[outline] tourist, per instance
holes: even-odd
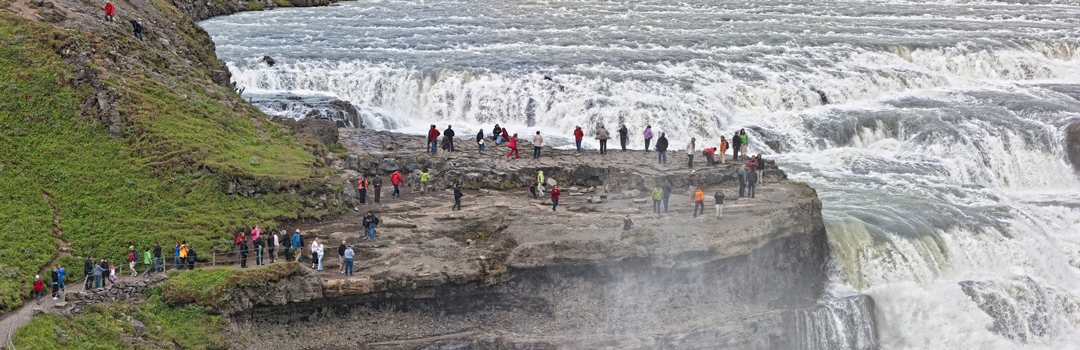
[[[97,289],[102,287],[103,285],[102,277],[102,273],[107,270],[103,268],[99,265],[95,264],[91,261],[91,264],[90,264],[93,277],[93,289]],[[90,260],[92,260],[92,256]]]
[[[84,276],[85,280],[84,285],[84,290],[90,290],[94,284],[94,279],[92,278],[94,270],[93,256],[89,256],[84,262]]]
[[[450,152],[454,152],[455,150],[453,142],[454,137],[456,134],[451,125],[448,125],[447,129],[443,133],[443,139],[445,144],[446,144],[445,148]]]
[[[345,266],[343,272],[344,275],[349,276],[353,276],[353,266],[355,254],[352,248],[352,246],[348,246],[345,250],[343,255],[344,257]]]
[[[399,185],[403,184],[403,178],[400,172],[396,171],[392,173],[390,178],[392,183],[394,187],[394,190],[391,197],[396,197],[400,195],[399,189]]]
[[[369,210],[363,218],[362,225],[365,229],[368,236],[369,241],[374,241],[375,231],[376,227],[379,223],[379,219],[375,216]]]
[[[733,160],[738,161],[739,157],[739,153],[741,145],[741,139],[739,136],[739,132],[736,132],[733,136],[731,140],[733,152]]]
[[[460,186],[461,187],[460,183],[456,184],[455,185],[454,192],[453,197],[454,195],[454,205],[452,206],[452,210],[456,209],[459,210],[461,209],[461,199],[463,196]]]
[[[114,17],[113,17],[115,9],[111,1],[107,1],[104,7],[105,17],[106,21],[111,23],[114,19]]]
[[[536,189],[538,193],[539,196],[541,197],[545,196],[545,191],[546,189],[543,182],[537,182]]]
[[[551,192],[551,196],[552,206],[553,212],[556,211],[557,206],[561,192],[559,190],[557,185],[555,185],[552,190]]]
[[[510,150],[508,154],[504,157],[508,158],[511,156],[509,155],[514,155],[515,159],[519,159],[519,157],[517,145],[518,134],[516,133],[511,137],[509,138],[508,147]]]
[[[242,242],[244,242],[244,238],[245,238],[243,233],[241,233],[236,239],[235,244],[237,248],[236,261],[237,265],[241,263],[241,259],[244,258],[242,251],[240,248]]]
[[[721,188],[718,188],[714,194],[715,204],[715,211],[717,219],[720,219],[722,215],[722,210],[724,195]]]
[[[345,258],[345,253],[347,248],[345,240],[342,240],[341,243],[338,248],[339,260],[340,273],[345,275],[345,265],[346,267]]]
[[[162,257],[162,249],[158,242],[155,243],[153,250],[153,254],[154,272],[163,272],[164,270],[163,262]]]
[[[429,172],[427,167],[423,167],[421,172],[419,176],[420,178],[420,193],[422,196],[427,186],[427,184],[430,178]]]
[[[53,300],[58,300],[57,296],[59,292],[59,274],[56,266],[50,270],[51,284],[52,287],[51,296]]]
[[[672,187],[670,183],[665,179],[661,185],[661,188],[663,192],[663,198],[664,212],[667,213],[668,209],[668,204],[670,195],[672,191]]]
[[[428,151],[432,153],[432,154],[436,154],[438,145],[437,143],[439,135],[440,137],[440,132],[436,128],[436,127],[433,123],[430,127],[428,134]]]
[[[601,156],[602,155],[606,154],[607,146],[607,142],[610,138],[608,131],[605,129],[604,125],[600,124],[598,131],[597,129],[594,139],[599,140],[600,152]]]
[[[538,182],[534,180],[531,184],[529,188],[530,191],[534,198],[538,198],[537,190],[538,186]]]
[[[508,131],[504,126],[501,131],[500,137],[497,141],[497,145],[498,145],[503,141],[508,141],[510,138]]]
[[[181,264],[181,259],[180,255],[181,247],[179,242],[174,242],[176,243],[174,253],[173,270],[177,270],[179,265]]]
[[[660,206],[663,199],[663,195],[664,191],[658,183],[652,190],[653,209],[654,213],[660,214]]]
[[[651,128],[651,125],[647,125],[643,133],[643,134],[645,141],[645,152],[648,152],[653,135]]]
[[[323,268],[321,261],[323,258],[324,249],[323,245],[319,243],[318,238],[314,238],[311,246],[312,260],[312,268],[322,272]]]
[[[263,236],[259,236],[252,241],[255,251],[256,258],[255,256],[256,266],[260,266],[264,265],[263,260],[263,251],[265,247],[265,240]]]
[[[141,18],[135,20],[131,20],[132,28],[133,26],[133,33],[135,37],[137,37],[140,41],[144,41],[143,34],[142,36],[143,27],[141,23]]]
[[[723,136],[721,136],[720,146],[718,152],[721,164],[726,164],[726,151],[729,147],[727,139]]]
[[[40,275],[35,275],[35,279],[33,285],[34,290],[36,295],[36,304],[40,304],[41,297],[42,293],[42,290],[44,286],[44,283],[41,278]]]
[[[61,292],[66,292],[65,283],[66,274],[66,270],[62,265],[58,264],[57,267],[58,277],[59,277],[58,281],[59,287]]]
[[[626,151],[626,147],[628,139],[628,135],[629,131],[625,124],[621,124],[621,125],[618,131],[621,148],[622,151]]]
[[[259,225],[255,225],[254,229],[251,232],[252,237],[253,235],[253,241],[258,238],[265,232],[261,231],[261,230]]]
[[[707,162],[707,165],[711,166],[715,164],[715,160],[714,155],[716,151],[715,147],[711,148],[707,148],[703,149],[703,155],[704,155]]]
[[[197,252],[196,252],[194,247],[188,247],[187,250],[187,258],[186,256],[188,267],[187,265],[187,269],[192,270],[194,270],[196,261],[197,261]]]
[[[662,132],[656,143],[656,150],[658,153],[658,162],[662,164],[667,162],[666,156],[666,152],[668,147],[668,140],[665,135],[666,134]]]
[[[696,217],[699,212],[699,207],[701,213],[704,214],[704,196],[703,192],[699,186],[694,194],[694,201],[695,205],[694,210],[693,217],[697,218]]]
[[[371,188],[375,190],[375,203],[379,203],[379,199],[382,195],[382,179],[377,172],[374,179],[371,179]]]
[[[533,155],[534,159],[540,157],[543,138],[540,134],[540,131],[536,131],[536,133],[533,139]]]
[[[751,170],[747,175],[747,182],[748,184],[747,188],[748,192],[748,196],[755,199],[755,188],[758,181],[758,174],[752,167]]]
[[[584,133],[580,126],[575,126],[574,134],[577,152],[581,153],[581,145],[584,134]]]
[[[135,267],[138,255],[138,254],[134,246],[129,246],[129,257],[128,255],[129,263],[129,268],[131,272],[131,277],[136,277],[138,274]]]
[[[238,249],[240,257],[240,268],[246,268],[246,263],[248,255],[248,250],[249,248],[245,236],[241,235],[239,238],[239,242]]]
[[[742,165],[737,171],[737,178],[740,184],[739,195],[740,198],[745,196],[745,191],[747,180],[747,174],[746,165]]]
[[[108,278],[110,286],[115,284],[115,283],[118,278],[116,274],[116,268],[114,265],[110,264],[108,266],[109,274]],[[107,264],[109,259],[105,259]]]
[[[492,129],[491,140],[496,141],[501,133],[502,129],[499,124],[495,124],[494,128]]]
[[[287,239],[288,237],[283,229],[283,244],[282,248],[284,253],[285,262],[293,261],[292,251],[293,252],[291,240]]]
[[[624,230],[630,230],[634,228],[634,224],[629,215],[627,215],[624,219],[623,224],[624,222]]]
[[[757,165],[755,170],[756,170],[758,177],[758,184],[764,184],[763,170],[765,166],[764,160],[762,158],[762,154],[758,153],[756,157],[752,157]]]
[[[292,248],[295,249],[296,257],[296,262],[302,262],[302,249],[304,245],[303,238],[301,234],[299,229],[297,229],[292,237]]]
[[[278,246],[280,242],[279,240],[279,236],[277,232],[273,232],[269,238],[267,238],[267,254],[270,260],[270,264],[276,262],[276,251]]]
[[[542,170],[537,170],[536,180],[537,182],[538,183],[542,185],[545,181],[545,179],[544,174]]]
[[[482,154],[484,150],[484,134],[483,129],[480,129],[476,137],[476,142],[478,146],[478,153]]]
[[[148,278],[154,269],[152,250],[151,248],[147,248],[143,255],[143,261],[145,268],[142,274]]]
[[[745,129],[741,129],[740,132],[740,145],[741,147],[740,152],[745,158],[747,155],[747,151],[749,142],[749,138],[747,134],[746,133]]]
[[[358,181],[358,196],[360,204],[366,204],[366,200],[367,190],[369,183],[364,177],[365,176],[361,175]]]
[[[696,174],[696,170],[692,170],[691,174],[686,178],[686,179],[689,184],[689,188],[691,191],[695,188],[697,187],[697,183],[698,175]]]
[[[695,151],[696,145],[696,138],[692,138],[690,142],[687,144],[686,148],[686,152],[688,156],[688,167],[691,168],[693,167],[693,156]]]

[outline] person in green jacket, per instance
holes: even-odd
[[[664,192],[660,185],[661,184],[657,184],[652,191],[653,209],[654,213],[660,214],[661,201],[663,197]]]
[[[146,277],[149,277],[151,272],[154,268],[153,261],[153,256],[151,252],[151,248],[147,248],[143,255],[144,259],[144,264],[146,267],[142,274]]]
[[[748,136],[745,131],[745,129],[741,129],[739,135],[740,141],[740,151],[744,158],[745,156],[746,158],[748,143],[749,145],[749,140]]]
[[[420,175],[420,193],[423,194],[425,189],[427,186],[427,182],[429,181],[430,177],[427,167],[424,167],[421,172]]]
[[[545,180],[544,175],[542,170],[538,170],[537,175],[537,183],[543,185]]]

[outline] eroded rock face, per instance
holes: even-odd
[[[1080,121],[1078,121],[1066,127],[1065,131],[1066,151],[1069,159],[1074,169],[1078,172],[1080,172]]]
[[[295,123],[294,128],[299,133],[312,135],[319,141],[325,145],[329,145],[338,142],[338,135],[337,126],[333,121],[324,119],[304,119]]]

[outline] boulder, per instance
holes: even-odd
[[[130,321],[132,324],[136,333],[136,334],[140,335],[144,334],[147,330],[147,327],[140,321],[136,319],[131,319]]]
[[[638,199],[633,199],[633,203],[638,204],[643,204],[648,202],[648,199],[642,198],[636,198]]]
[[[269,56],[265,56],[261,59],[271,67],[275,64],[276,64],[276,61],[271,57]]]
[[[228,70],[212,70],[210,73],[211,78],[214,83],[223,86],[227,86],[230,84],[231,74]]]
[[[297,132],[314,136],[317,140],[325,145],[329,145],[338,142],[338,133],[336,124],[333,121],[324,119],[303,119],[295,124],[294,128]]]

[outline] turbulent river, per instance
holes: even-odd
[[[269,113],[301,117],[310,111],[267,103],[287,92],[312,100],[335,98],[355,104],[366,127],[420,133],[430,124],[452,124],[465,138],[498,123],[524,135],[540,129],[557,146],[567,147],[575,124],[591,135],[598,125],[628,124],[633,148],[643,148],[641,132],[646,125],[666,133],[677,150],[693,137],[709,146],[745,127],[750,135],[750,151],[778,161],[792,179],[810,184],[819,191],[836,263],[829,292],[836,296],[862,292],[874,297],[880,347],[887,349],[1080,349],[1080,183],[1065,154],[1064,126],[1080,118],[1080,5],[1075,1],[737,1],[516,1],[444,0],[376,1],[361,0],[330,7],[248,12],[202,22],[245,93]],[[278,61],[272,68],[261,61],[265,54]]]

